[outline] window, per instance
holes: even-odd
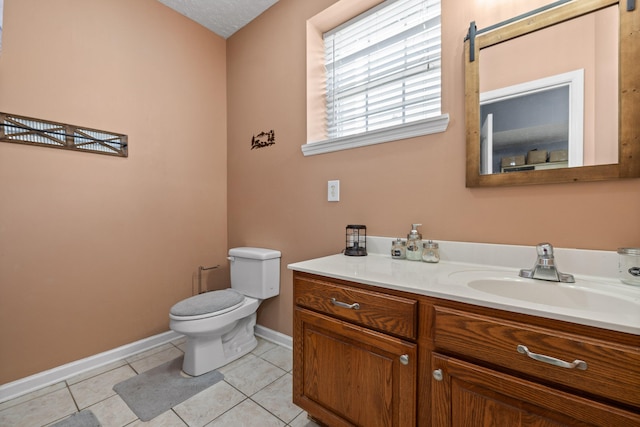
[[[346,22],[322,34],[324,53],[324,86],[321,91],[324,95],[324,121],[321,152],[331,151],[427,134],[445,130],[448,123],[448,115],[441,115],[441,41],[440,0],[387,0]],[[314,147],[302,147],[305,154],[314,154]]]

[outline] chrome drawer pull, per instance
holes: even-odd
[[[533,359],[542,362],[550,364],[556,366],[570,369],[574,369],[587,370],[587,363],[584,361],[576,359],[574,362],[568,362],[552,357],[544,355],[534,353],[530,352],[526,346],[522,345],[518,345],[517,350],[519,353],[524,354]]]
[[[332,304],[336,305],[337,306],[349,309],[357,310],[361,309],[359,303],[348,304],[343,302],[337,301],[335,297],[331,299]]]

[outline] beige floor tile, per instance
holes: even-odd
[[[127,365],[88,379],[69,387],[79,408],[83,409],[108,398],[116,394],[113,390],[113,386],[118,383],[136,375],[136,372]]]
[[[186,427],[187,425],[180,418],[176,413],[170,410],[149,421],[145,422],[138,420],[131,424],[127,425],[127,427]]]
[[[176,339],[172,341],[171,342],[172,345],[177,348],[183,353],[187,352],[186,351],[187,345],[186,346],[187,340],[186,336],[182,336],[182,337]]]
[[[257,359],[258,357],[250,353],[232,362],[217,369],[220,372],[225,375],[229,372],[235,369],[240,366],[250,362]]]
[[[285,371],[260,358],[256,358],[224,374],[226,383],[227,382],[248,396],[250,396],[287,373]]]
[[[200,427],[210,422],[242,401],[247,398],[224,381],[221,381],[173,408],[176,413],[182,419],[191,427]]]
[[[172,341],[171,342],[172,345],[177,346],[181,346],[185,344],[186,344],[187,338],[186,336],[182,336],[182,337],[176,339]]]
[[[133,356],[126,358],[126,362],[131,363],[136,361],[142,359],[146,358],[156,353],[160,352],[165,351],[175,346],[170,343],[166,343],[148,350],[137,354]]]
[[[173,360],[179,357],[183,356],[183,352],[177,348],[171,345],[170,347],[163,350],[164,351],[157,352],[145,358],[130,362],[130,365],[134,368],[137,373],[141,373],[151,369],[169,361]]]
[[[176,345],[184,345],[186,340],[182,338],[131,358],[128,365],[126,361],[115,362],[37,391],[0,404],[0,427],[12,427],[49,425],[70,416],[79,409],[91,409],[104,427],[144,427],[200,427],[205,425],[226,426],[283,426],[288,422],[295,427],[317,427],[291,400],[291,373],[291,350],[276,345],[268,341],[259,339],[259,346],[251,353],[219,369],[225,375],[225,379],[181,404],[148,422],[141,422],[113,390],[114,385],[145,371],[184,354]],[[246,397],[252,396],[253,401]]]
[[[98,368],[79,374],[67,380],[67,384],[72,385],[101,374],[117,368],[126,365],[126,363],[123,359],[119,361],[116,361]]]
[[[275,348],[271,349],[264,353],[260,355],[261,358],[266,360],[275,365],[288,372],[292,370],[293,365],[292,360],[292,350],[280,346],[276,346]]]
[[[10,407],[15,406],[38,397],[48,394],[57,390],[64,389],[68,386],[63,382],[59,382],[23,395],[13,399],[0,403],[0,412]]]
[[[0,411],[0,426],[7,427],[29,427],[45,425],[61,419],[76,412],[77,408],[67,387],[54,391]]]
[[[186,340],[184,343],[178,344],[175,347],[181,351],[183,353],[185,353],[187,349],[187,347]]]
[[[286,424],[271,414],[251,400],[245,400],[240,404],[213,421],[213,422],[206,427],[227,427],[231,426],[238,427],[282,427]]]
[[[250,353],[252,353],[256,355],[260,355],[267,351],[277,347],[277,345],[271,342],[266,340],[259,337],[257,337],[258,344],[255,349]]]
[[[101,427],[122,427],[138,419],[137,417],[126,404],[117,394],[109,398],[87,408],[92,411],[100,423]]]
[[[289,425],[291,427],[320,427],[319,424],[318,424],[313,421],[309,419],[306,412],[303,412],[295,418]]]
[[[250,398],[288,424],[301,413],[302,409],[292,403],[292,374],[287,374],[280,378],[255,394]]]

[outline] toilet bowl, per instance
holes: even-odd
[[[268,248],[231,248],[229,255],[231,274],[231,289],[209,292],[188,298],[175,304],[171,309],[169,314],[171,330],[186,336],[187,340],[182,371],[189,375],[198,376],[218,368],[248,353],[256,347],[257,343],[254,333],[257,310],[262,300],[279,295],[280,252]]]

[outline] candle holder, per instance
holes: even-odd
[[[344,252],[345,255],[350,256],[367,256],[366,245],[366,225],[346,225],[346,246]]]

